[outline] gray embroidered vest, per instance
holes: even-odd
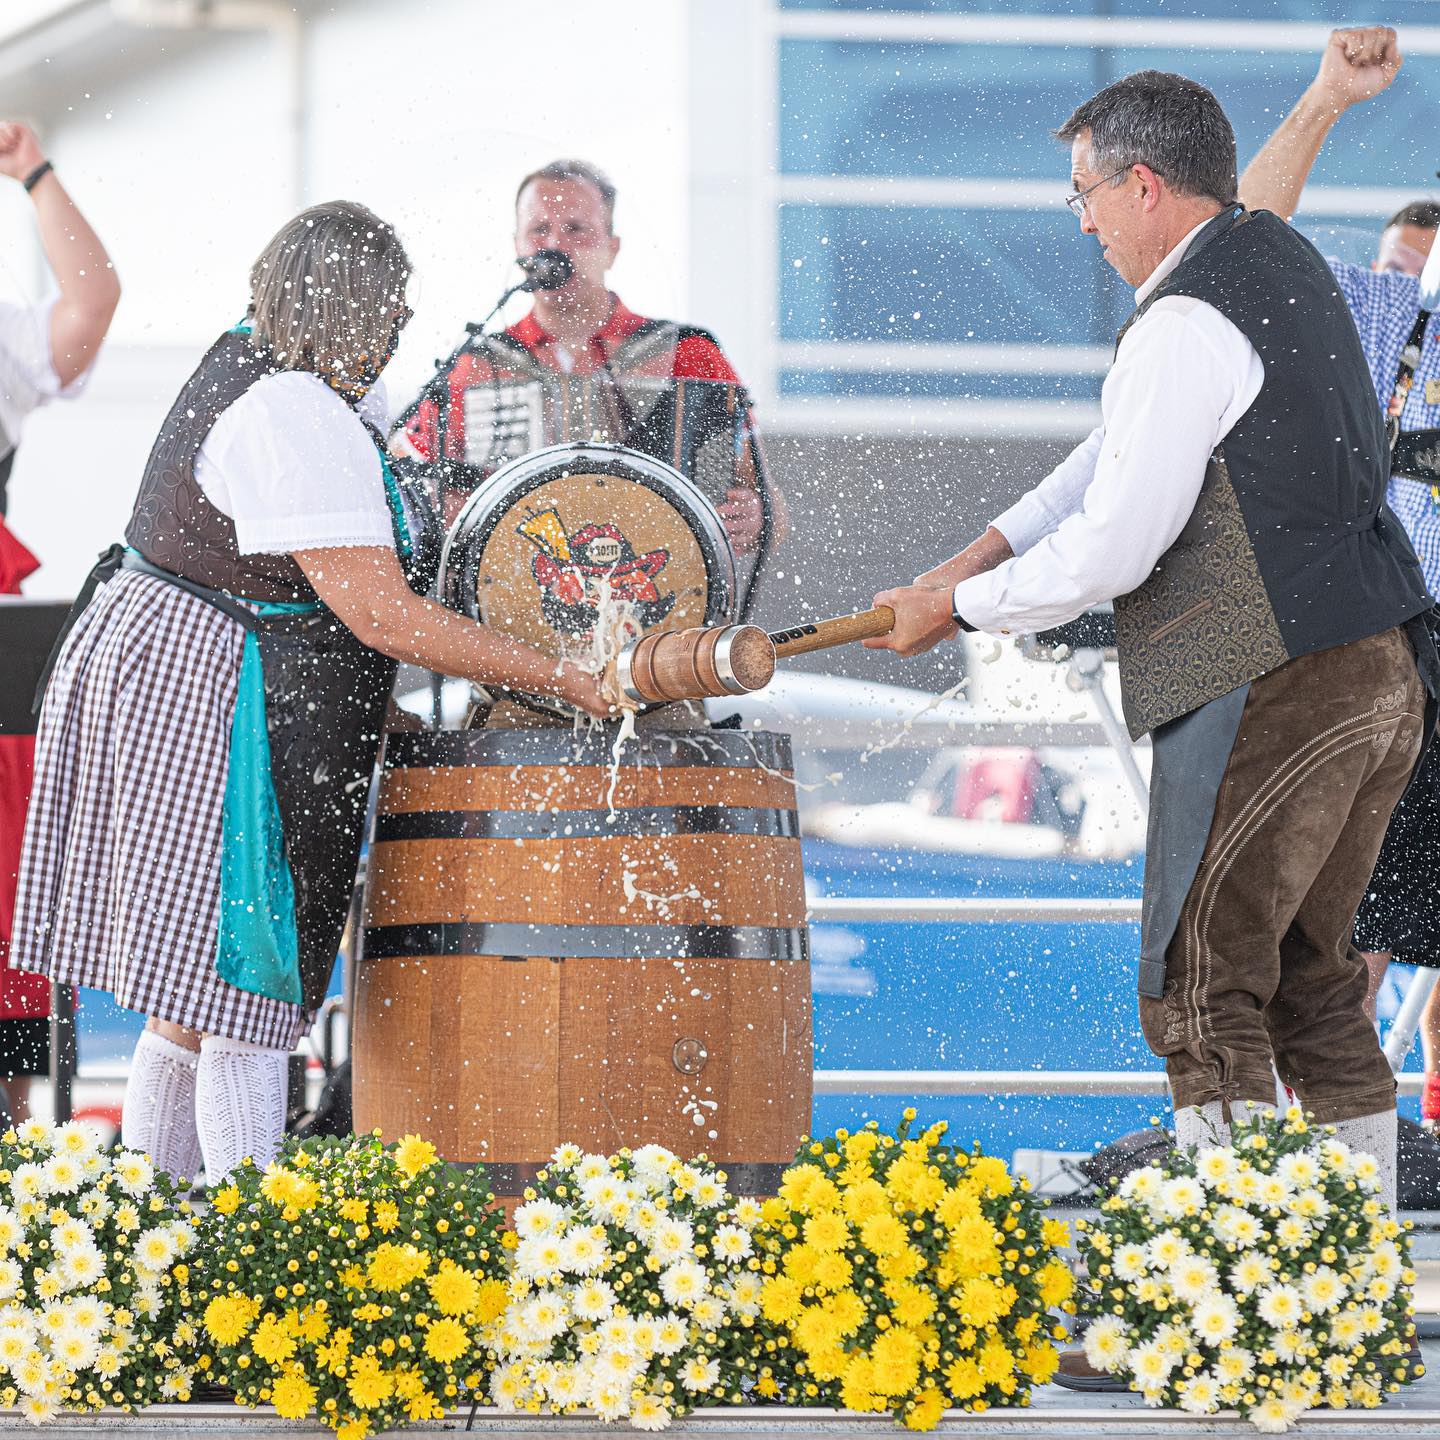
[[[1403,528],[1384,505],[1389,457],[1381,416],[1355,325],[1327,263],[1301,235],[1269,212],[1230,207],[1198,234],[1181,262],[1125,323],[1116,345],[1151,304],[1165,296],[1192,296],[1219,309],[1251,342],[1264,364],[1264,381],[1257,398],[1210,457],[1197,505],[1179,537],[1140,587],[1114,602],[1124,712],[1130,733],[1136,738],[1298,657],[1390,629],[1430,608],[1423,575]]]

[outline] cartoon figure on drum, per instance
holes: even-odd
[[[391,439],[393,453],[442,464],[447,524],[479,481],[506,462],[555,443],[609,443],[640,451],[673,466],[698,486],[718,509],[731,547],[740,555],[757,555],[782,539],[789,525],[783,499],[768,475],[749,396],[713,335],[699,327],[643,317],[627,308],[605,282],[622,244],[613,227],[616,188],[598,169],[580,160],[558,160],[524,177],[516,195],[516,255],[523,259],[542,251],[560,251],[570,262],[570,276],[555,289],[536,289],[533,311],[501,334],[473,336],[439,371],[401,418]]]

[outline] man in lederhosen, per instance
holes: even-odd
[[[1117,81],[1078,109],[1058,133],[1072,144],[1072,209],[1137,296],[1102,392],[1102,425],[975,543],[916,582],[876,597],[898,613],[885,647],[914,655],[963,630],[1036,631],[1114,599],[1124,707],[1131,735],[1154,738],[1139,981],[1141,1029],[1166,1066],[1181,1145],[1228,1138],[1227,1122],[1250,1106],[1274,1106],[1273,1066],[1318,1120],[1379,1161],[1385,1198],[1393,1205],[1396,1137],[1395,1081],[1365,1014],[1366,968],[1349,937],[1391,813],[1409,781],[1431,723],[1439,663],[1422,618],[1432,604],[1411,545],[1385,504],[1388,446],[1356,330],[1324,259],[1280,218],[1236,204],[1234,132],[1213,94],[1185,77],[1148,71]]]
[[[14,465],[22,425],[29,413],[55,399],[73,398],[81,389],[118,304],[121,287],[103,245],[69,196],[28,125],[0,122],[0,173],[22,184],[33,204],[41,246],[57,285],[57,294],[35,305],[0,304],[0,593],[18,594],[21,583],[40,563],[6,526],[7,484]],[[13,1119],[27,1118],[30,1077],[49,1073],[49,983],[45,978],[21,973],[7,965],[15,903],[16,874],[31,784],[34,736],[0,734],[0,1077]]]
[[[784,501],[766,472],[750,399],[714,335],[699,327],[639,316],[608,288],[607,277],[622,244],[614,228],[615,186],[599,169],[581,160],[553,161],[522,178],[516,194],[516,253],[523,261],[543,251],[559,251],[569,260],[570,274],[563,284],[535,290],[533,310],[500,334],[476,336],[445,364],[401,417],[391,441],[394,452],[437,463],[447,489],[446,520],[480,479],[506,460],[535,447],[510,419],[500,419],[503,390],[533,379],[598,380],[602,406],[584,411],[583,424],[571,434],[552,434],[543,440],[604,438],[673,463],[678,448],[691,457],[679,465],[714,501],[736,554],[749,555],[782,539],[787,526]],[[678,419],[669,397],[646,410],[643,398],[666,380],[709,382],[691,389],[686,419]],[[475,404],[484,410],[484,434],[467,434],[467,424],[477,424]],[[699,433],[693,446],[675,435],[678,424]]]
[[[1419,204],[1402,209],[1385,227],[1375,268],[1329,260],[1354,319],[1393,447],[1387,500],[1414,546],[1432,592],[1440,585],[1440,326],[1421,311],[1418,272],[1433,241],[1439,206]],[[1440,966],[1440,752],[1432,750],[1394,817],[1358,917],[1355,938],[1370,964],[1372,996],[1391,958],[1407,963]],[[1366,101],[1387,88],[1402,63],[1394,31],[1384,26],[1332,32],[1314,81],[1243,174],[1239,191],[1245,203],[1288,217],[1294,214],[1311,169],[1332,126],[1350,106]],[[1428,1003],[1421,1030],[1426,1075],[1421,1114],[1429,1124],[1440,1120],[1440,998],[1438,989]]]

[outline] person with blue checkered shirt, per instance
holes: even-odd
[[[1387,413],[1394,442],[1387,502],[1411,538],[1432,595],[1440,590],[1440,316],[1422,325],[1419,273],[1435,240],[1440,204],[1421,200],[1400,210],[1385,224],[1375,264],[1370,267],[1329,260],[1356,325],[1380,406]],[[1370,965],[1372,1018],[1374,998],[1390,960],[1435,967],[1440,961],[1440,747],[1433,747],[1395,813],[1356,923],[1354,939]],[[1332,32],[1315,79],[1240,178],[1240,199],[1248,206],[1291,218],[1318,153],[1335,122],[1349,108],[1385,91],[1403,63],[1394,31],[1384,26]],[[1425,1071],[1422,1116],[1430,1127],[1440,1121],[1440,990],[1430,996],[1421,1029]]]

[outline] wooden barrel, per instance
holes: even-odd
[[[603,1153],[651,1142],[723,1163],[735,1193],[772,1193],[810,1123],[813,1060],[803,876],[788,735],[731,731],[649,731],[628,742],[612,773],[610,732],[585,738],[550,728],[389,735],[377,815],[367,871],[365,927],[357,985],[354,1039],[355,1129],[422,1134],[449,1160],[485,1162],[499,1197],[517,1196],[562,1141]]]

